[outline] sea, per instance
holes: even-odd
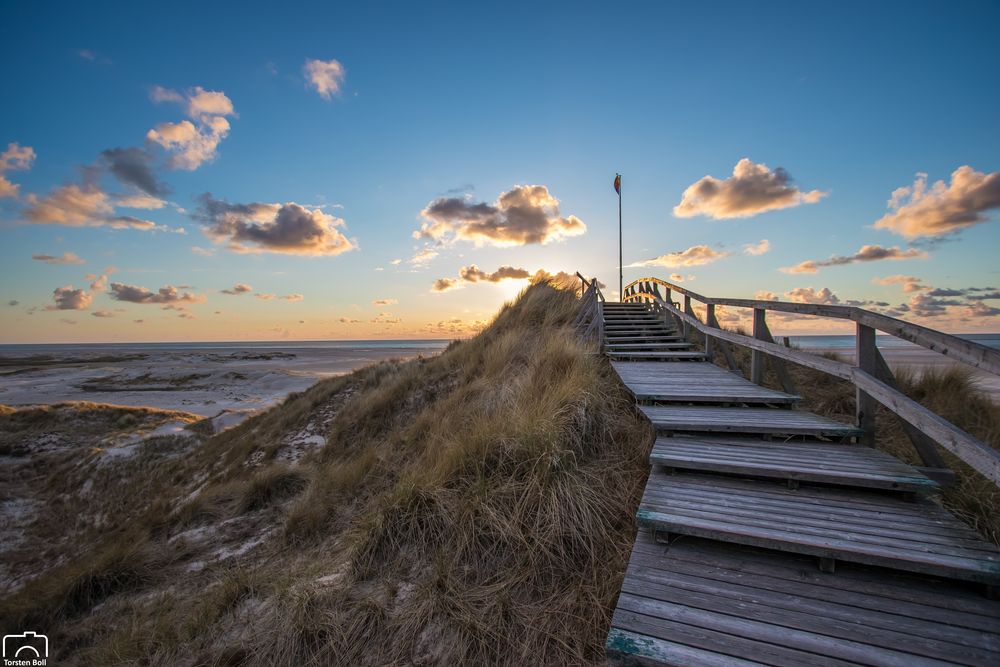
[[[804,349],[855,349],[855,337],[851,335],[794,335],[789,337],[790,343]],[[957,334],[958,338],[968,340],[993,349],[1000,349],[1000,333],[979,333],[977,334]],[[920,347],[914,344],[889,335],[877,335],[876,344],[879,348],[916,349]],[[779,336],[779,340],[783,338]]]

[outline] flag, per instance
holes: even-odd
[[[616,176],[614,182],[614,188],[616,192],[620,195],[621,182],[621,178],[620,174],[616,174]]]

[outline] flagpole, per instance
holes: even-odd
[[[621,198],[621,190],[620,175],[617,175],[619,179],[618,183],[619,211],[619,293],[619,300],[622,301],[623,297],[623,270],[622,266],[623,262],[622,245],[622,221]]]

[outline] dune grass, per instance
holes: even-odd
[[[570,326],[579,305],[574,293],[539,282],[501,310],[488,329],[432,358],[378,364],[289,397],[282,405],[206,441],[186,455],[161,462],[162,487],[139,519],[109,529],[105,540],[0,603],[4,628],[42,619],[61,660],[83,663],[300,665],[305,664],[600,664],[605,636],[635,532],[634,514],[647,473],[652,431],[596,349],[577,340]],[[325,445],[292,465],[279,459],[283,440],[325,411],[331,414]],[[221,540],[236,535],[222,545],[238,556],[218,559]]]

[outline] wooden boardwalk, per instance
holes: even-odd
[[[652,468],[637,515],[639,530],[606,641],[609,660],[621,664],[708,665],[1000,665],[1000,602],[991,599],[1000,583],[1000,552],[933,499],[937,484],[915,468],[879,450],[856,443],[863,430],[795,408],[798,394],[768,389],[706,361],[659,312],[642,303],[603,304],[603,343],[612,365],[658,433],[650,458]]]

